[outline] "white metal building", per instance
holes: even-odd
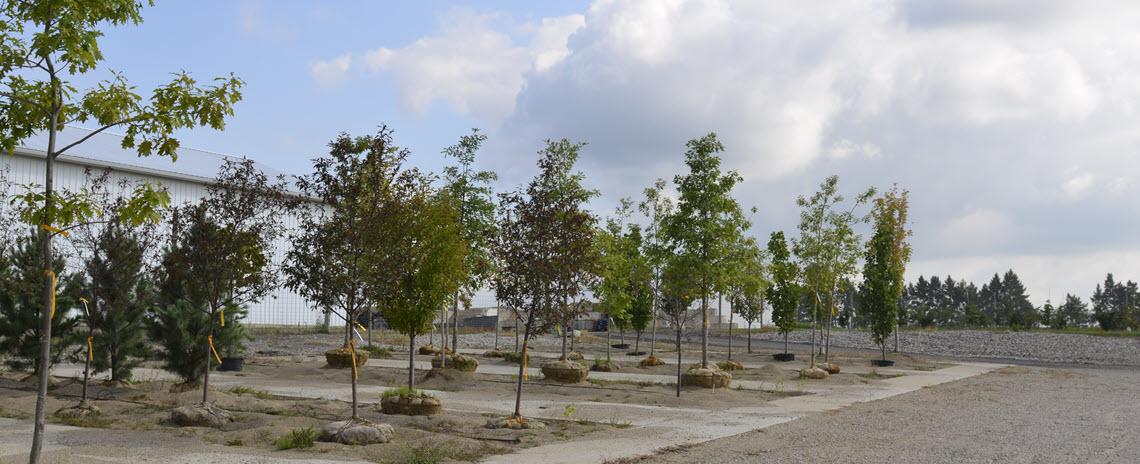
[[[173,205],[195,202],[206,195],[206,187],[216,175],[219,168],[229,156],[188,148],[179,149],[177,163],[164,156],[138,157],[136,153],[120,148],[121,136],[101,133],[56,158],[54,182],[57,189],[77,191],[89,183],[92,174],[99,175],[109,169],[112,180],[125,179],[132,184],[147,182],[160,185],[169,191]],[[43,185],[44,179],[46,139],[42,137],[27,140],[10,155],[0,155],[0,180],[6,180],[9,190],[0,208],[10,208],[10,195],[21,192],[28,185]],[[279,288],[263,301],[249,305],[249,324],[312,325],[323,319],[320,311],[302,297],[283,288]],[[60,135],[64,145],[91,133],[86,129],[67,127]],[[284,239],[277,244],[274,257],[279,262],[288,246]],[[259,164],[259,168],[271,176],[276,176],[279,172]],[[286,228],[295,227],[297,222],[295,218],[285,218]],[[65,238],[57,240],[61,247],[66,247]]]

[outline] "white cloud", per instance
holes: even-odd
[[[956,250],[987,251],[1006,243],[1014,237],[1014,225],[1007,215],[997,211],[986,209],[978,209],[952,218],[942,226],[940,234],[940,242],[942,246]]]
[[[316,61],[311,64],[309,68],[309,74],[318,84],[325,85],[332,85],[347,79],[353,60],[351,55],[346,54],[333,59],[324,61]]]
[[[1063,183],[1061,187],[1066,194],[1071,197],[1078,197],[1085,193],[1088,189],[1094,185],[1095,180],[1095,176],[1087,172],[1082,173],[1070,178]]]
[[[843,139],[831,146],[828,150],[829,155],[836,159],[846,159],[854,155],[859,158],[870,159],[879,158],[882,154],[882,150],[878,145],[871,143],[856,143],[847,139]]]
[[[242,31],[246,34],[254,37],[271,40],[284,40],[293,38],[297,32],[296,28],[279,18],[273,16],[265,10],[263,3],[245,2],[240,9],[240,15]]]
[[[567,38],[584,24],[584,17],[580,15],[543,19],[541,23],[519,27],[531,38],[529,44],[520,44],[510,35],[495,28],[494,23],[502,17],[492,14],[482,14],[456,8],[441,19],[437,33],[397,48],[382,47],[363,53],[360,62],[369,72],[389,74],[398,89],[403,108],[414,113],[424,113],[434,102],[443,101],[458,114],[471,116],[493,126],[514,110],[515,96],[524,88],[526,73],[548,70],[568,55]]]

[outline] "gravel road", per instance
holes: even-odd
[[[619,462],[646,464],[673,463],[935,463],[1140,463],[1140,401],[1140,369],[1056,369],[1013,367],[991,373],[874,402],[857,404],[834,413],[815,415],[769,428],[703,443],[686,449],[660,452],[653,456]]]
[[[1140,366],[1140,337],[1109,337],[1041,332],[998,332],[963,330],[900,332],[899,350],[909,353],[970,358],[1009,359],[1071,364],[1120,365]],[[850,331],[833,331],[831,345],[837,347],[868,349],[878,349],[866,332]],[[797,331],[790,334],[789,341],[795,343],[810,343],[810,331]],[[783,342],[783,337],[776,333],[753,334],[753,340]],[[893,342],[888,345],[888,349],[893,348]]]

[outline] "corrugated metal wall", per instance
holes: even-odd
[[[279,288],[262,301],[250,305],[250,324],[283,325],[311,325],[323,320],[322,314],[306,299],[284,288]],[[9,190],[8,195],[23,192],[23,185],[42,185],[44,181],[44,159],[21,155],[0,155],[0,173],[12,186]],[[112,171],[110,185],[117,185],[118,179],[124,179],[134,185],[144,182],[158,183],[169,190],[174,205],[199,201],[206,193],[205,185],[200,182],[119,171]],[[89,184],[91,175],[100,175],[106,168],[85,166],[79,160],[61,161],[55,164],[55,184],[58,189],[76,191]],[[274,259],[279,263],[289,246],[286,237],[277,242]],[[74,255],[74,248],[68,249],[70,245],[64,238],[56,241],[62,252]],[[297,227],[297,217],[287,217],[284,222],[285,227],[290,230]],[[70,259],[71,271],[79,267],[78,259]],[[4,198],[0,208],[10,208],[10,198]],[[333,317],[333,324],[338,322]]]

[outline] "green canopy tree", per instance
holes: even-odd
[[[653,271],[644,252],[645,248],[640,226],[631,224],[626,235],[628,259],[631,263],[630,269],[631,275],[629,285],[630,302],[629,311],[630,326],[636,333],[634,353],[640,353],[640,341],[644,332],[653,318],[654,293],[653,288]]]
[[[682,333],[698,312],[692,310],[693,303],[699,296],[701,292],[698,276],[687,269],[688,261],[676,255],[666,255],[661,273],[660,288],[660,309],[662,317],[674,329],[675,339],[675,348],[677,353],[676,388],[676,396],[680,398],[682,379]]]
[[[744,241],[740,251],[738,272],[732,280],[729,292],[731,310],[742,317],[747,323],[747,352],[752,353],[752,327],[755,322],[762,321],[764,310],[765,295],[771,284],[769,270],[764,253],[754,239],[750,237]],[[729,358],[731,360],[731,337],[730,335]]]
[[[452,315],[454,326],[452,333],[452,349],[458,353],[459,304],[461,300],[468,307],[475,292],[487,285],[495,270],[490,248],[492,238],[496,227],[492,185],[498,178],[496,173],[487,170],[479,171],[475,169],[476,154],[488,137],[473,128],[471,134],[462,136],[457,144],[444,149],[444,156],[456,159],[456,165],[444,168],[444,188],[457,205],[461,234],[466,245],[467,253],[462,267],[465,271],[465,277],[452,302]]]
[[[792,260],[783,231],[776,231],[771,234],[767,246],[768,253],[771,258],[772,285],[766,289],[765,295],[772,308],[772,319],[779,331],[784,337],[784,353],[788,354],[788,335],[795,325],[796,319],[796,312],[800,299],[801,287],[799,283],[800,271],[797,263]]]
[[[875,192],[872,188],[859,195],[847,210],[839,209],[845,198],[838,192],[838,176],[830,176],[821,183],[819,190],[810,197],[799,196],[796,203],[801,209],[799,229],[801,235],[793,244],[793,248],[802,265],[805,288],[809,293],[813,324],[811,366],[815,366],[815,332],[819,319],[826,316],[825,363],[830,361],[829,336],[836,305],[837,294],[845,290],[839,285],[857,272],[857,264],[861,249],[861,238],[854,230],[854,225],[865,219],[855,215],[856,208],[870,200]]]
[[[222,337],[221,332],[235,332],[239,329],[226,312],[261,300],[277,287],[280,273],[273,259],[274,243],[283,232],[282,219],[295,202],[287,193],[284,178],[272,180],[249,160],[237,161],[228,160],[220,168],[214,183],[207,187],[207,195],[199,204],[183,206],[177,213],[180,223],[172,227],[174,244],[165,253],[161,270],[160,299],[165,305],[172,305],[183,299],[207,316],[204,336],[198,340],[206,351],[202,357],[202,404],[209,401],[209,375],[214,356],[210,344],[212,337]]]
[[[647,222],[643,244],[643,254],[652,274],[652,326],[649,357],[656,360],[655,354],[658,320],[658,304],[661,298],[660,291],[661,272],[668,252],[668,244],[664,232],[664,228],[668,219],[673,213],[674,206],[672,199],[665,194],[666,183],[665,179],[657,179],[652,186],[644,189],[644,198],[639,204],[639,209],[646,218]]]
[[[874,233],[866,246],[862,283],[859,290],[861,316],[868,321],[872,340],[881,347],[882,360],[886,360],[886,342],[896,329],[900,302],[903,296],[905,269],[911,255],[911,245],[907,242],[912,232],[906,228],[909,203],[907,190],[899,191],[896,186],[875,200],[871,214],[874,222]]]
[[[44,183],[25,192],[23,204],[31,206],[23,219],[34,226],[49,226],[41,230],[42,269],[54,274],[52,239],[56,232],[89,220],[88,201],[81,192],[58,191],[54,184],[54,160],[96,135],[112,128],[123,131],[122,147],[137,150],[142,157],[154,154],[175,157],[178,146],[176,131],[201,126],[222,130],[226,117],[232,115],[234,104],[241,99],[242,81],[232,75],[215,80],[213,85],[202,86],[186,72],[177,73],[171,82],[155,88],[148,99],[138,94],[123,74],[116,73],[84,92],[77,89],[71,80],[96,70],[104,57],[98,43],[105,27],[141,23],[143,3],[135,0],[5,0],[1,6],[5,19],[0,22],[0,151],[10,153],[17,143],[39,133],[47,134]],[[47,380],[47,369],[40,373],[30,463],[38,463],[42,448]],[[162,205],[167,197],[155,195],[152,188],[139,194],[131,220],[156,219],[147,213]],[[67,124],[93,124],[97,129],[64,145],[58,135]],[[41,357],[45,360],[51,356],[51,321],[43,316]],[[47,308],[53,295],[50,277],[43,279],[43,306]]]
[[[370,229],[371,241],[377,245],[365,253],[365,261],[374,271],[371,275],[392,275],[391,279],[386,278],[372,286],[382,314],[391,328],[409,337],[408,389],[414,391],[415,336],[429,330],[436,310],[453,298],[466,274],[464,264],[467,252],[458,213],[458,202],[446,193],[432,192],[425,176],[420,176],[417,182],[411,182],[393,192],[396,214],[387,217],[382,224],[373,223]]]
[[[709,297],[718,287],[724,277],[721,266],[731,254],[732,246],[749,226],[738,203],[731,195],[731,191],[742,179],[736,171],[722,172],[720,167],[721,159],[715,154],[725,150],[714,132],[701,138],[689,140],[684,160],[689,169],[689,174],[675,176],[674,182],[680,195],[677,210],[669,219],[665,230],[670,245],[676,249],[681,259],[687,262],[687,267],[697,278],[697,286],[700,290],[702,321],[702,345],[701,368],[708,368]]]
[[[613,325],[617,325],[622,334],[622,343],[624,344],[624,331],[631,321],[633,263],[634,253],[631,249],[632,243],[630,239],[625,233],[625,224],[631,213],[632,202],[627,198],[622,198],[613,217],[607,219],[605,227],[599,229],[596,235],[598,253],[601,257],[599,278],[595,282],[593,292],[597,299],[599,307],[614,324],[607,324],[607,346],[606,350],[607,362],[611,360],[611,344],[609,340]]]
[[[596,218],[584,209],[585,203],[598,193],[581,186],[585,175],[573,169],[583,144],[563,140],[547,142],[547,146],[539,152],[538,173],[525,188],[500,194],[500,209],[507,213],[494,243],[502,267],[494,281],[496,294],[504,304],[513,309],[523,329],[522,359],[526,359],[529,339],[535,333],[549,329],[566,319],[567,312],[580,311],[583,305],[566,303],[578,297],[598,270],[598,257],[595,245]],[[520,363],[516,389],[514,417],[521,419],[520,409],[525,363]]]

